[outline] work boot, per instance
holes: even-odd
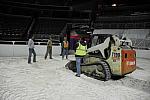
[[[81,76],[77,74],[75,76],[79,77]]]

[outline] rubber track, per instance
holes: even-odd
[[[102,66],[104,70],[105,77],[104,81],[106,81],[110,79],[111,79],[111,74],[109,66],[105,61],[100,61],[99,64],[102,65]]]

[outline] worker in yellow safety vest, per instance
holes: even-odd
[[[76,65],[77,72],[76,76],[79,77],[80,77],[81,72],[80,67],[82,58],[86,55],[87,51],[87,45],[85,40],[83,39],[85,38],[81,38],[80,40],[76,45],[76,53],[75,51]]]

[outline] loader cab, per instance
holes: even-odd
[[[106,38],[112,36],[111,34],[93,34],[92,37],[92,41],[90,42],[92,42],[91,46],[95,46],[104,42]]]
[[[112,36],[111,34],[92,34],[92,36],[91,47],[104,43],[104,42],[108,37],[112,38]],[[110,55],[110,48],[114,41],[111,41],[114,39],[111,39],[110,43],[111,42],[110,44],[109,42],[109,47],[107,48],[105,48],[104,52],[105,58],[103,58],[102,54],[99,50],[93,51],[95,52],[91,52],[88,54],[95,55],[99,56],[99,57],[104,59],[108,59]]]

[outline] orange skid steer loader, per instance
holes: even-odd
[[[106,81],[110,79],[111,79],[112,76],[123,76],[132,72],[136,69],[136,52],[132,47],[132,43],[129,39],[123,40],[118,38],[117,36],[113,35],[110,36],[105,39],[104,42],[100,43],[99,42],[100,36],[98,33],[97,35],[94,35],[92,41],[92,46],[87,50],[87,54],[83,59],[82,63],[81,64],[81,72],[86,74],[87,75],[94,76],[102,80]],[[76,61],[71,61],[65,66],[74,71],[76,71],[75,62]],[[94,38],[94,36],[98,37],[96,38]]]

